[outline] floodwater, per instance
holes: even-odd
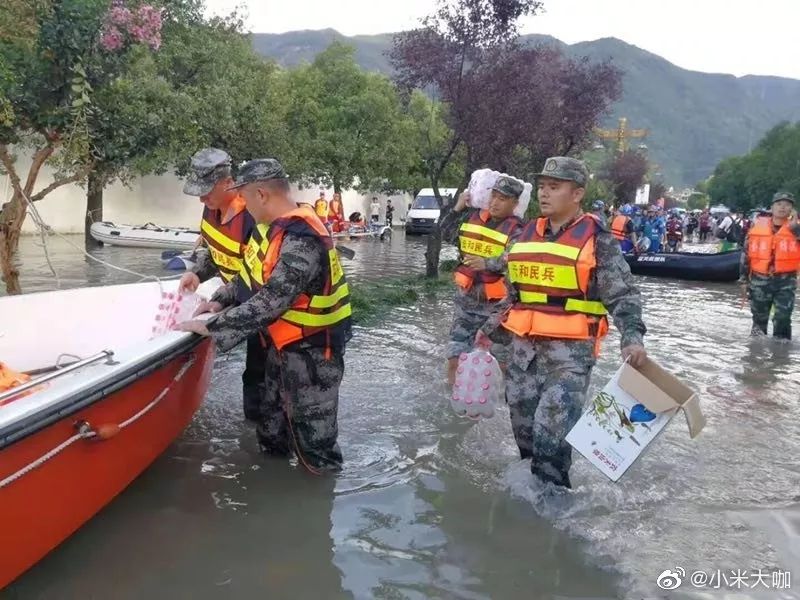
[[[150,469],[85,527],[0,595],[11,599],[268,598],[504,599],[575,598],[798,598],[800,586],[800,344],[749,339],[749,313],[742,309],[735,284],[708,284],[639,278],[644,297],[648,352],[699,392],[709,425],[692,441],[680,415],[618,484],[609,482],[580,456],[575,457],[572,492],[560,497],[546,496],[517,457],[506,411],[477,424],[460,420],[449,410],[442,365],[452,307],[448,292],[421,298],[415,305],[393,309],[377,326],[358,328],[346,354],[347,372],[341,389],[340,442],[347,464],[338,477],[316,478],[285,461],[264,459],[257,451],[251,426],[241,420],[240,399],[241,348],[217,359],[211,390],[190,427]],[[351,244],[358,256],[345,266],[354,282],[422,271],[424,242],[396,233],[391,243],[363,240]],[[137,278],[90,262],[56,239],[50,245],[63,287],[132,281]],[[55,284],[34,238],[24,238],[22,248],[24,290],[51,289]],[[105,248],[95,253],[106,261],[146,274],[163,275],[157,251]],[[619,364],[617,333],[612,331],[593,376],[592,392],[602,386]],[[684,571],[683,584],[673,592],[655,586],[663,570]],[[691,585],[690,574],[705,571],[707,584]],[[76,474],[77,485],[92,474]]]

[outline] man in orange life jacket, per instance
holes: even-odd
[[[191,169],[183,191],[186,195],[199,196],[204,209],[200,227],[203,244],[195,253],[197,260],[194,268],[182,276],[179,287],[181,291],[195,291],[200,283],[219,275],[227,283],[243,270],[243,258],[245,246],[255,226],[255,222],[245,207],[245,201],[236,190],[227,190],[233,183],[231,172],[231,157],[224,151],[213,148],[206,148],[197,152],[191,159]],[[259,337],[255,335],[248,338],[245,369],[242,376],[243,386],[243,406],[245,418],[256,422],[260,416],[259,408],[264,391],[264,356]],[[237,301],[247,299],[240,294]]]
[[[797,284],[797,273],[800,268],[800,225],[793,209],[795,200],[794,195],[782,190],[773,196],[772,217],[760,217],[749,231],[745,241],[742,256],[740,281],[749,293],[753,324],[752,335],[766,335],[770,313],[774,306],[773,333],[774,338],[791,339],[791,317],[794,306]]]
[[[509,297],[497,305],[493,314],[478,334],[476,344],[486,346],[488,336],[511,336],[512,358],[507,368],[506,391],[514,435],[522,458],[531,458],[531,470],[541,481],[570,488],[571,447],[565,441],[566,435],[579,419],[600,343],[608,328],[606,315],[610,313],[621,334],[622,357],[638,367],[647,358],[642,339],[646,329],[641,317],[641,299],[617,240],[591,215],[584,215],[580,208],[588,178],[586,167],[578,160],[566,157],[552,157],[547,160],[542,173],[537,175],[538,199],[542,216],[526,225],[508,252]]]
[[[311,471],[339,469],[343,460],[337,441],[338,390],[343,376],[345,346],[351,335],[349,289],[331,237],[312,209],[298,206],[291,200],[287,174],[276,159],[257,159],[242,165],[236,184],[257,224],[245,252],[245,271],[216,293],[200,310],[216,312],[235,303],[237,289],[245,288],[250,297],[211,322],[191,321],[178,325],[179,329],[211,336],[222,351],[227,351],[256,332],[262,334],[266,347],[266,387],[257,434],[262,450],[269,454],[286,455],[293,450],[302,464]]]
[[[506,267],[505,261],[507,250],[519,234],[521,227],[521,220],[513,214],[524,186],[514,178],[500,177],[493,188],[488,210],[473,208],[466,210],[469,199],[468,191],[462,194],[450,213],[443,218],[440,228],[443,239],[458,245],[460,253],[460,263],[455,272],[456,292],[454,300],[454,318],[447,350],[449,384],[453,386],[460,353],[472,351],[476,333],[491,313],[493,306],[508,294],[503,274]],[[492,350],[497,359],[503,364],[508,361],[508,349],[502,345],[496,345]]]

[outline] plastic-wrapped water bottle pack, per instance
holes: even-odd
[[[476,419],[483,417],[488,418],[494,416],[495,404],[502,400],[504,393],[504,385],[502,373],[496,359],[488,352],[484,350],[474,350],[469,353],[462,353],[459,358],[455,381],[451,398],[451,406],[458,415]]]

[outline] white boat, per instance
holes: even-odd
[[[188,425],[207,391],[214,359],[214,348],[209,339],[170,329],[171,325],[191,314],[199,298],[194,294],[180,298],[175,281],[68,290],[0,297],[0,360],[27,381],[0,393],[0,514],[3,520],[2,545],[0,549],[0,590],[47,554],[106,505],[159,456]],[[207,298],[222,282],[217,278],[204,283],[197,291]]]
[[[124,225],[118,225],[111,222],[99,222],[91,224],[90,234],[96,240],[105,244],[128,247],[149,248],[157,248],[187,250],[193,249],[201,232],[185,228],[181,228],[160,226],[150,223],[140,226]]]

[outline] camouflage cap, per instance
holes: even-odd
[[[242,187],[251,183],[276,179],[287,179],[288,176],[283,167],[277,159],[271,158],[263,158],[249,161],[245,163],[240,167],[239,172],[234,185],[227,189],[234,189]]]
[[[496,191],[502,195],[518,199],[524,190],[523,184],[519,181],[513,178],[505,176],[501,176],[497,180],[491,190]]]
[[[792,193],[785,191],[779,191],[775,193],[772,199],[772,204],[779,201],[787,201],[793,204],[794,206],[795,202],[795,197]]]
[[[184,194],[195,196],[202,196],[207,195],[218,181],[230,176],[231,172],[231,158],[225,151],[214,148],[204,148],[193,155],[191,159],[190,171],[183,189]]]
[[[547,177],[575,182],[579,187],[585,187],[589,178],[589,174],[587,169],[583,162],[574,158],[557,156],[548,158],[545,163],[544,169],[541,173],[537,173],[534,177]]]

